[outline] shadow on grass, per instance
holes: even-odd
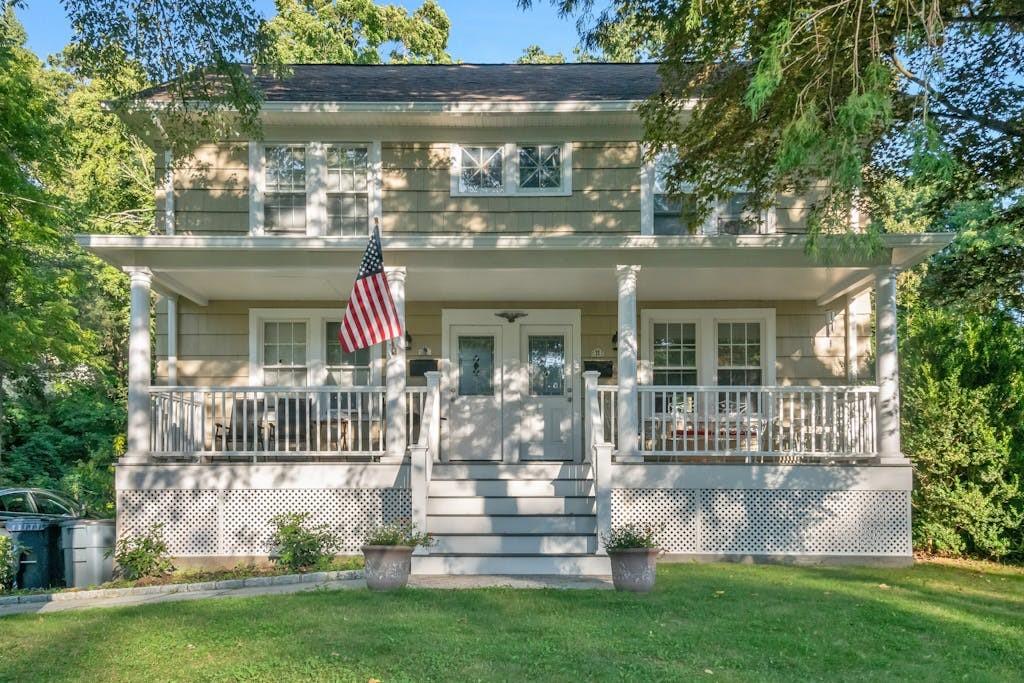
[[[906,570],[715,565],[662,565],[656,592],[643,596],[594,591],[488,589],[460,591],[415,589],[385,596],[358,591],[318,592],[270,597],[187,602],[4,619],[0,636],[0,679],[321,680],[414,679],[559,680],[643,678],[691,678],[708,674],[747,679],[950,678],[1014,679],[1024,667],[1024,612],[1012,609],[1024,596],[1024,577],[997,577],[931,564]]]

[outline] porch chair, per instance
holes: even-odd
[[[233,399],[229,420],[221,420],[214,423],[213,451],[240,451],[265,450],[265,433],[266,403],[264,398]]]
[[[270,449],[297,451],[310,450],[309,430],[315,429],[311,408],[311,397],[278,397],[274,403],[274,411],[272,417],[268,422],[267,442]]]

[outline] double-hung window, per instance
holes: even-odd
[[[268,233],[292,233],[305,234],[307,225],[306,150],[304,145],[267,145],[265,149],[265,185],[263,203],[264,209],[263,230]]]
[[[307,323],[303,321],[268,321],[263,322],[262,357],[263,386],[297,387],[306,386],[308,373],[307,336]]]
[[[696,218],[696,204],[692,193],[684,192],[674,195],[669,192],[669,177],[671,169],[678,159],[673,149],[659,153],[655,158],[653,164],[653,235],[675,235],[696,234],[701,230]]]
[[[364,146],[354,146],[329,144],[325,148],[326,183],[326,234],[333,236],[355,236],[367,234],[369,217],[369,185],[368,148]]]
[[[571,145],[567,143],[502,143],[498,144],[452,144],[451,191],[453,196],[497,195],[508,196],[570,195],[572,191],[571,176]]]

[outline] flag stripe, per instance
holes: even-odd
[[[350,353],[403,335],[401,322],[383,268],[383,259],[378,231],[374,230],[366,250],[350,294],[338,336],[343,350]]]

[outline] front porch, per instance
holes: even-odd
[[[899,450],[895,272],[931,251],[931,243],[894,244],[883,257],[841,266],[821,266],[804,255],[799,239],[758,239],[758,250],[743,250],[748,238],[659,238],[591,251],[574,242],[560,249],[473,243],[471,238],[440,246],[384,244],[394,261],[387,272],[408,339],[360,359],[340,358],[331,347],[331,325],[342,309],[330,295],[349,282],[348,266],[326,266],[325,255],[347,262],[357,246],[267,244],[250,237],[255,254],[223,246],[223,253],[175,236],[172,253],[143,244],[96,246],[108,260],[124,259],[133,279],[128,451],[118,468],[119,525],[123,533],[160,521],[171,531],[175,555],[247,558],[265,553],[270,519],[281,511],[306,510],[344,536],[346,552],[355,552],[367,527],[405,516],[438,538],[438,546],[416,560],[418,572],[600,573],[606,565],[601,540],[614,523],[653,523],[665,527],[665,551],[678,557],[855,558],[864,561],[908,561],[911,469]],[[150,383],[149,287],[165,295],[157,385]],[[870,290],[875,300],[874,379],[867,370]],[[212,268],[234,270],[229,277],[211,277]],[[690,290],[706,298],[679,298]]]

